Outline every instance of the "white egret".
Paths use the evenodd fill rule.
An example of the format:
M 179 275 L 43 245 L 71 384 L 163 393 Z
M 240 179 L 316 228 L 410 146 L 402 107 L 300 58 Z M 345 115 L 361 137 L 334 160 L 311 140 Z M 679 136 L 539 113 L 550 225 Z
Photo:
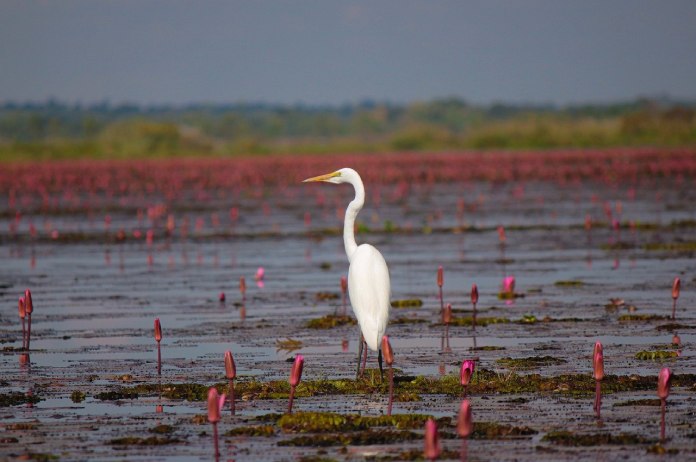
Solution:
M 335 184 L 350 183 L 355 188 L 355 197 L 349 204 L 345 213 L 343 237 L 345 249 L 349 262 L 348 289 L 351 304 L 361 330 L 358 353 L 358 371 L 356 377 L 360 372 L 360 365 L 364 343 L 372 350 L 378 352 L 378 359 L 380 370 L 382 372 L 382 352 L 380 346 L 382 338 L 385 333 L 389 317 L 391 289 L 389 271 L 386 263 L 382 255 L 376 248 L 369 244 L 357 245 L 354 234 L 354 228 L 356 217 L 364 205 L 365 193 L 363 183 L 358 173 L 350 168 L 344 168 L 334 172 L 306 179 L 304 182 L 312 182 L 321 181 Z

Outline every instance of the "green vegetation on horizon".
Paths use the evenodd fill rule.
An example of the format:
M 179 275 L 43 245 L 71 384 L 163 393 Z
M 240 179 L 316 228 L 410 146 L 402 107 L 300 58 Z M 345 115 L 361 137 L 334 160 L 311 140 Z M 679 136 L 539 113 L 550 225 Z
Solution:
M 72 106 L 51 101 L 43 104 L 0 104 L 0 160 L 60 158 L 134 158 L 202 155 L 250 155 L 280 153 L 326 153 L 451 150 L 474 149 L 522 149 L 631 146 L 673 146 L 696 145 L 696 104 L 645 100 L 614 104 L 559 107 L 549 106 L 471 105 L 459 99 L 452 98 L 402 105 L 369 102 L 357 105 L 335 107 L 297 106 L 280 106 L 257 104 L 138 107 L 131 105 L 112 106 L 107 104 L 88 106 Z

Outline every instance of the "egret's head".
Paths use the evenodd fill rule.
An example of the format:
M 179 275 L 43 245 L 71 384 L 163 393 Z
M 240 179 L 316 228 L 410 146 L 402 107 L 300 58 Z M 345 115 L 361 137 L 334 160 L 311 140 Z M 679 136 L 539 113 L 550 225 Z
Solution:
M 336 184 L 350 182 L 353 176 L 358 174 L 352 169 L 348 168 L 343 168 L 341 169 L 330 173 L 309 178 L 304 180 L 303 182 L 314 182 L 321 181 Z

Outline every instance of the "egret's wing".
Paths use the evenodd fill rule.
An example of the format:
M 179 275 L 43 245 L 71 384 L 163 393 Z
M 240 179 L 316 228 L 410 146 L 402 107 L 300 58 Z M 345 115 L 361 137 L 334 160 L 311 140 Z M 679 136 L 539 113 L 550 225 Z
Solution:
M 385 332 L 389 317 L 390 301 L 390 280 L 388 268 L 382 255 L 376 248 L 368 244 L 361 244 L 353 254 L 349 270 L 348 285 L 351 304 L 368 347 L 373 350 L 377 350 Z

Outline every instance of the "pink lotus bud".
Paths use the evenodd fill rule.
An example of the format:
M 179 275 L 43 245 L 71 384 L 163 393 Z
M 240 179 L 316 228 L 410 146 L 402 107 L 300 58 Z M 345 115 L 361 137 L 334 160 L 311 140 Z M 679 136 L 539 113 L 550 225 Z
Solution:
M 382 339 L 382 350 L 386 364 L 390 367 L 393 363 L 393 351 L 389 341 L 389 337 L 385 334 Z
M 457 424 L 457 432 L 460 437 L 465 438 L 469 436 L 473 431 L 473 422 L 470 404 L 469 400 L 463 400 L 460 406 L 460 410 L 458 415 Z
M 677 347 L 681 345 L 681 340 L 679 336 L 680 335 L 674 334 L 672 340 L 672 345 L 677 346 Z
M 154 320 L 154 332 L 155 340 L 159 343 L 162 339 L 162 330 L 160 321 L 159 317 Z
M 439 441 L 439 437 L 436 422 L 432 419 L 427 419 L 425 426 L 424 455 L 425 459 L 434 460 L 439 457 L 441 451 Z
M 472 285 L 471 294 L 471 300 L 473 304 L 477 304 L 478 302 L 479 296 L 478 289 L 476 284 L 474 284 Z
M 220 292 L 219 296 L 219 300 L 220 302 L 224 302 L 226 300 L 226 296 L 224 292 Z
M 225 364 L 226 376 L 229 380 L 233 380 L 236 376 L 236 368 L 234 360 L 231 351 L 227 350 L 224 355 Z
M 345 276 L 341 276 L 340 285 L 341 285 L 341 289 L 344 294 L 347 292 L 347 285 L 348 287 L 347 279 Z
M 220 396 L 217 391 L 215 387 L 211 387 L 208 392 L 208 397 L 207 401 L 208 407 L 208 421 L 211 423 L 218 423 L 221 419 L 221 415 L 219 401 Z M 223 397 L 224 400 L 224 394 Z
M 498 226 L 497 231 L 498 231 L 499 241 L 503 244 L 506 240 L 505 230 L 503 226 Z
M 441 266 L 439 266 L 437 272 L 437 284 L 441 289 L 443 286 L 444 280 L 443 267 Z
M 255 275 L 255 279 L 256 281 L 260 281 L 264 279 L 265 273 L 265 271 L 263 267 L 259 267 Z
M 23 319 L 26 317 L 26 314 L 25 297 L 23 296 L 19 298 L 18 303 L 18 307 L 19 317 Z
M 32 297 L 31 293 L 29 289 L 26 289 L 24 298 L 25 300 L 25 309 L 26 313 L 30 315 L 33 311 L 33 304 Z
M 680 288 L 681 284 L 679 276 L 678 278 L 677 276 L 674 280 L 672 288 L 672 298 L 676 300 L 678 297 L 679 299 L 680 292 Z
M 303 356 L 298 354 L 295 358 L 291 371 L 289 380 L 289 384 L 293 387 L 298 385 L 301 379 L 303 367 L 304 360 Z
M 239 285 L 241 294 L 244 295 L 246 291 L 246 284 L 244 276 L 240 277 L 240 281 Z
M 443 322 L 448 325 L 451 321 L 452 315 L 452 308 L 451 304 L 448 303 L 445 308 L 443 315 Z
M 508 276 L 504 278 L 503 283 L 503 293 L 510 294 L 514 294 L 515 286 L 515 280 L 514 276 Z
M 659 372 L 658 379 L 657 394 L 659 398 L 664 399 L 668 397 L 670 390 L 671 384 L 672 374 L 669 368 L 665 367 Z
M 594 344 L 593 361 L 593 368 L 594 370 L 593 375 L 596 381 L 601 381 L 604 377 L 604 372 L 603 349 L 602 344 L 598 341 Z
M 473 375 L 475 368 L 475 361 L 471 360 L 465 360 L 462 364 L 460 371 L 460 382 L 462 386 L 468 386 Z

